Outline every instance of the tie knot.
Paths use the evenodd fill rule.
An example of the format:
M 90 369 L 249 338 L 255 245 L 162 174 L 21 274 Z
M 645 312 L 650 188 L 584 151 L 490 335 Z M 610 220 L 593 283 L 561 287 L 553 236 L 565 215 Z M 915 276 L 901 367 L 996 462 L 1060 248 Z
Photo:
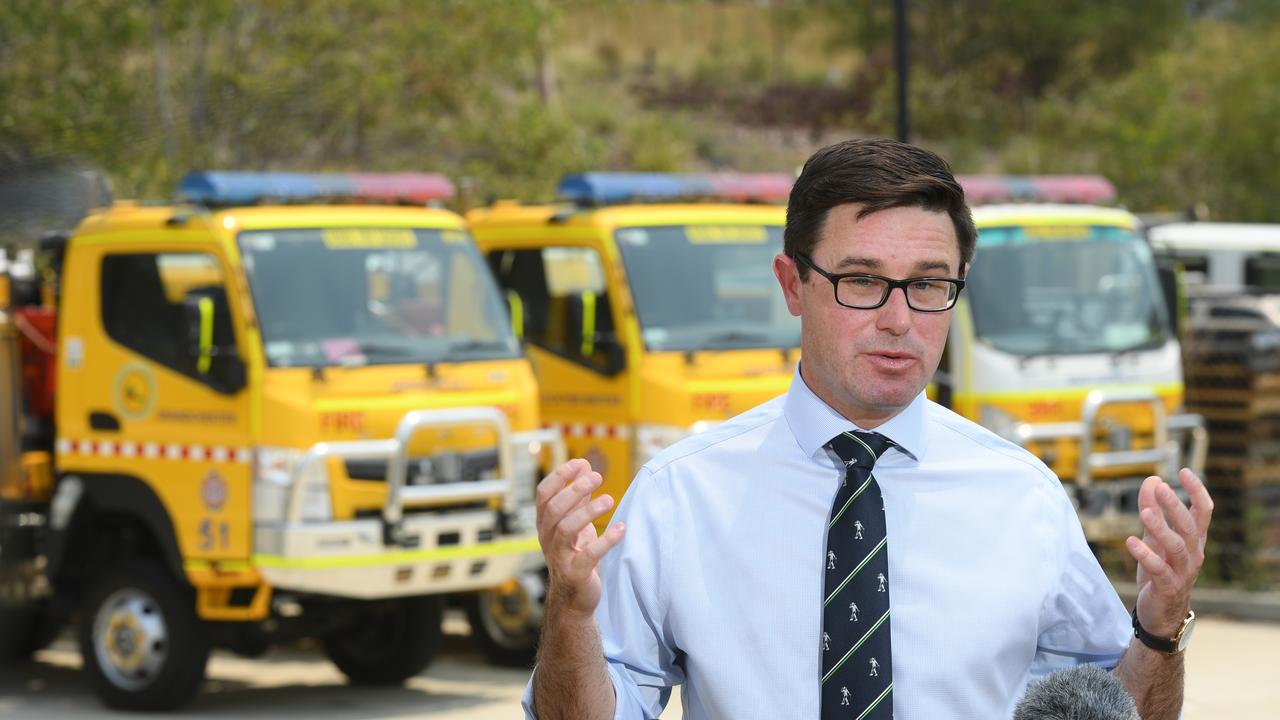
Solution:
M 881 434 L 872 432 L 847 431 L 838 434 L 827 445 L 848 465 L 855 465 L 869 468 L 873 467 L 875 462 L 893 442 Z

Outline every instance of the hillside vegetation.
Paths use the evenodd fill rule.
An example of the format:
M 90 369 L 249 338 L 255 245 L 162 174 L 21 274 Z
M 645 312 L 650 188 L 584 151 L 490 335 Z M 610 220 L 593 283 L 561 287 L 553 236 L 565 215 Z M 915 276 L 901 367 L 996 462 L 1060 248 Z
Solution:
M 0 171 L 10 175 L 39 163 L 70 162 L 105 169 L 119 195 L 164 198 L 181 175 L 191 168 L 446 172 L 467 187 L 468 203 L 500 197 L 548 198 L 562 172 L 590 169 L 695 170 L 794 170 L 818 145 L 853 135 L 893 135 L 896 115 L 891 3 L 818 1 L 722 2 L 539 0 L 212 0 L 196 3 L 174 0 L 14 0 L 0 5 Z M 1114 180 L 1126 205 L 1141 210 L 1179 210 L 1201 202 L 1219 219 L 1280 221 L 1269 192 L 1280 185 L 1280 81 L 1280 6 L 1261 0 L 1152 0 L 1148 2 L 997 0 L 911 0 L 912 140 L 943 152 L 961 172 L 1100 172 Z

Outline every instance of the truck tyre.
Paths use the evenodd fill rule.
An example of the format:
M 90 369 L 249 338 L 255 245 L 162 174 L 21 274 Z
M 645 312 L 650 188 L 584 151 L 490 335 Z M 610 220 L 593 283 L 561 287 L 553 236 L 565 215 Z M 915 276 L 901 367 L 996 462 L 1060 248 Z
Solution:
M 80 616 L 79 637 L 85 671 L 101 700 L 109 707 L 128 710 L 159 711 L 176 709 L 192 700 L 204 678 L 210 647 L 207 630 L 196 615 L 193 595 L 165 572 L 157 561 L 132 560 L 100 577 L 88 595 Z
M 434 658 L 440 647 L 442 639 L 443 599 L 439 596 L 423 596 L 376 603 L 356 624 L 324 637 L 325 654 L 355 684 L 380 685 L 398 684 L 424 670 Z
M 536 600 L 530 597 L 527 586 L 522 583 L 512 583 L 512 587 L 484 590 L 466 599 L 466 611 L 471 630 L 471 637 L 490 664 L 509 667 L 533 667 L 541 626 L 533 604 Z

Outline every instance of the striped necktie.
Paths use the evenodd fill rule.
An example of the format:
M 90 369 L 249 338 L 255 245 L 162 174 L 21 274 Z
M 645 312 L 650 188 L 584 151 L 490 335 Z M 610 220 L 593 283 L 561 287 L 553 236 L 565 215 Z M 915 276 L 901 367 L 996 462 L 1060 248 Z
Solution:
M 892 442 L 878 433 L 844 432 L 832 439 L 827 446 L 845 463 L 846 475 L 835 496 L 828 524 L 824 582 L 823 630 L 821 638 L 821 720 L 859 720 L 893 718 L 889 577 L 886 523 L 881 492 L 871 468 Z

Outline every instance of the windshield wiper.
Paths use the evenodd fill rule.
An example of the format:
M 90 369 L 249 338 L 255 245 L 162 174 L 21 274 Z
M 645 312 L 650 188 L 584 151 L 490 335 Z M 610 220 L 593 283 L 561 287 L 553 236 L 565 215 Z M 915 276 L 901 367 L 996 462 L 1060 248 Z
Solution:
M 506 351 L 511 348 L 505 340 L 484 340 L 472 338 L 468 338 L 450 344 L 445 354 L 444 358 L 454 358 L 471 354 L 496 351 Z
M 401 357 L 414 355 L 418 354 L 417 349 L 400 344 L 383 343 L 375 342 L 359 342 L 359 348 L 360 352 L 365 355 L 372 354 L 392 355 Z
M 769 345 L 770 336 L 766 333 L 737 330 L 733 330 L 711 335 L 706 342 L 706 349 L 729 349 L 747 346 Z

